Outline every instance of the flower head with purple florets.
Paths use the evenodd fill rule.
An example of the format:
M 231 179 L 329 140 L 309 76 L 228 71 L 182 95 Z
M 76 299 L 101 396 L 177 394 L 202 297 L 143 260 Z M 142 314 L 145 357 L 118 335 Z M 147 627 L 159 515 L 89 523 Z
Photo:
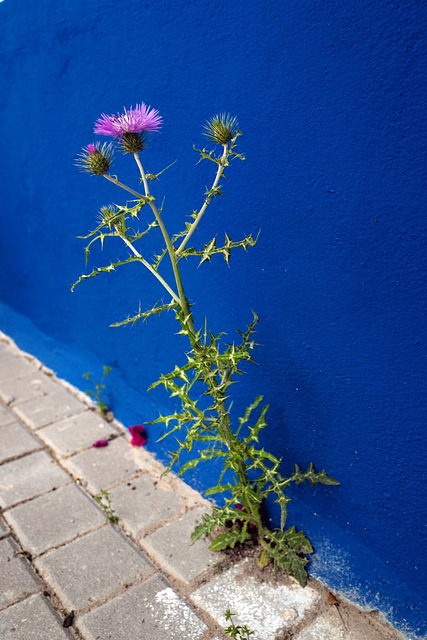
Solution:
M 141 151 L 145 148 L 147 140 L 147 133 L 159 131 L 162 123 L 162 118 L 156 109 L 152 109 L 142 102 L 141 104 L 129 109 L 124 108 L 124 113 L 115 115 L 106 115 L 104 112 L 96 122 L 94 132 L 101 135 L 112 136 L 118 140 L 125 153 L 133 153 Z

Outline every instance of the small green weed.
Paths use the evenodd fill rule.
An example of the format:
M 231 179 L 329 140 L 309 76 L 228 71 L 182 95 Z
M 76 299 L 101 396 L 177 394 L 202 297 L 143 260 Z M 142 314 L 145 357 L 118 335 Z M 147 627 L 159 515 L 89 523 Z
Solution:
M 225 630 L 225 634 L 237 640 L 244 640 L 249 638 L 249 636 L 254 635 L 254 632 L 249 630 L 246 625 L 243 627 L 239 625 L 236 626 L 232 620 L 232 616 L 236 614 L 230 612 L 230 610 L 227 610 L 224 615 L 225 615 L 226 621 L 231 623 Z
M 101 495 L 95 496 L 95 501 L 100 505 L 104 512 L 106 516 L 106 522 L 113 524 L 118 522 L 118 518 L 115 514 L 115 509 L 114 511 L 111 504 L 110 497 L 108 491 L 101 489 Z
M 103 374 L 100 382 L 97 383 L 90 372 L 85 372 L 82 377 L 93 382 L 96 391 L 85 391 L 86 395 L 92 397 L 94 401 L 100 410 L 102 415 L 105 415 L 108 409 L 108 408 L 101 396 L 102 391 L 105 387 L 104 381 L 111 371 L 111 367 L 107 366 L 103 366 Z

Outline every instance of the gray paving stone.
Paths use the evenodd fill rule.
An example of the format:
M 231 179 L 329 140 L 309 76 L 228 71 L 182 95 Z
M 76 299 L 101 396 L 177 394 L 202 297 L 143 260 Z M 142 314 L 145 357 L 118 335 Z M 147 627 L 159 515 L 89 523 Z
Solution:
M 41 449 L 44 446 L 19 423 L 15 422 L 8 425 L 0 429 L 0 464 L 8 459 L 34 451 Z
M 97 528 L 105 522 L 105 518 L 102 512 L 84 492 L 74 484 L 62 488 L 4 512 L 4 517 L 13 528 L 24 549 L 34 554 L 39 554 L 51 548 L 72 540 L 72 539 L 93 529 Z
M 307 585 L 304 589 L 293 580 L 289 579 L 289 585 L 273 585 L 256 581 L 254 577 L 244 574 L 244 562 L 215 577 L 193 593 L 191 599 L 214 618 L 218 624 L 225 628 L 227 624 L 223 613 L 228 609 L 237 614 L 232 618 L 235 624 L 247 625 L 250 630 L 254 631 L 257 640 L 275 640 L 279 632 L 285 634 L 287 628 L 302 621 L 304 617 L 305 612 L 319 601 L 319 594 Z
M 62 622 L 44 596 L 38 594 L 27 599 L 6 609 L 0 613 L 0 639 L 5 640 L 72 640 L 71 634 L 62 627 Z
M 0 520 L 0 539 L 9 534 L 9 530 L 1 518 Z
M 139 550 L 111 525 L 105 527 L 76 540 L 35 560 L 36 566 L 45 580 L 50 584 L 63 603 L 68 609 L 81 611 L 111 596 L 122 592 L 125 586 L 139 581 L 155 570 L 152 564 L 141 554 Z
M 16 416 L 14 415 L 9 411 L 0 403 L 0 427 L 11 423 L 15 421 L 16 421 Z
M 125 528 L 137 537 L 150 528 L 168 519 L 183 510 L 184 504 L 181 498 L 173 491 L 163 489 L 152 474 L 147 473 L 110 491 L 110 499 L 118 517 Z
M 65 389 L 59 386 L 58 389 L 43 397 L 42 403 L 39 398 L 35 398 L 24 403 L 15 406 L 14 411 L 28 426 L 34 429 L 38 429 L 46 425 L 84 411 L 87 407 L 83 403 Z
M 62 387 L 55 381 L 53 377 L 48 375 L 43 372 L 32 367 L 32 372 L 23 377 L 0 383 L 0 398 L 8 405 L 12 405 L 30 400 L 36 398 L 42 398 L 48 394 Z
M 76 625 L 79 630 L 87 640 L 198 640 L 207 629 L 205 625 L 179 596 L 173 591 L 163 579 L 158 576 L 154 576 L 143 583 L 128 590 L 123 594 L 83 616 L 78 618 Z
M 343 627 L 339 625 L 339 620 L 336 625 L 331 623 L 325 616 L 317 619 L 314 623 L 302 631 L 296 636 L 295 640 L 344 640 L 345 636 L 345 631 Z
M 87 488 L 93 494 L 99 493 L 101 489 L 107 489 L 124 481 L 132 477 L 135 473 L 141 469 L 141 463 L 134 455 L 133 448 L 123 436 L 115 439 L 106 447 L 100 448 L 92 448 L 65 460 L 64 464 L 71 472 L 87 481 Z
M 200 507 L 185 514 L 176 520 L 162 527 L 140 541 L 141 545 L 157 560 L 162 567 L 175 577 L 187 583 L 208 569 L 214 563 L 222 559 L 220 554 L 211 552 L 206 541 L 200 540 L 190 547 L 190 536 L 195 527 L 201 520 L 201 516 L 206 510 Z
M 41 590 L 42 586 L 32 569 L 27 559 L 21 554 L 17 555 L 20 549 L 14 540 L 9 537 L 0 541 L 0 609 L 5 607 L 29 595 Z
M 73 454 L 91 446 L 96 441 L 102 439 L 108 439 L 112 436 L 119 433 L 112 427 L 95 412 L 90 410 L 79 414 L 45 427 L 38 431 L 38 436 L 57 453 L 62 456 Z
M 16 356 L 16 351 L 14 351 L 8 343 L 4 340 L 0 339 L 0 365 L 2 364 L 4 360 L 6 360 L 12 356 Z
M 3 508 L 11 506 L 26 499 L 29 499 L 63 485 L 71 481 L 70 477 L 46 451 L 39 451 L 16 460 L 3 464 L 0 468 L 0 504 Z
M 0 369 L 0 385 L 5 382 L 8 382 L 14 379 L 27 376 L 34 372 L 35 367 L 25 358 L 16 354 L 10 349 L 10 354 L 8 351 L 4 352 L 1 362 Z

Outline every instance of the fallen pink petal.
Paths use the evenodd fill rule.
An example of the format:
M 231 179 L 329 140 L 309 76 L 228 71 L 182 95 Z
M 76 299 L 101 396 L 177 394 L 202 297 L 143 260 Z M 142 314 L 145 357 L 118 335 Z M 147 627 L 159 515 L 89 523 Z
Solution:
M 129 426 L 129 430 L 132 436 L 131 445 L 136 446 L 144 446 L 147 441 L 147 435 L 144 426 L 140 425 L 136 426 Z
M 108 441 L 104 439 L 103 439 L 95 442 L 92 446 L 96 448 L 108 446 Z

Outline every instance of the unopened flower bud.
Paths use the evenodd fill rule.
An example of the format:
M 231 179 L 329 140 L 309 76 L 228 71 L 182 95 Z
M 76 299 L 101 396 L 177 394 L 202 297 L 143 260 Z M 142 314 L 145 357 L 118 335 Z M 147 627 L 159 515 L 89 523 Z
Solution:
M 97 175 L 105 175 L 108 171 L 112 163 L 113 155 L 112 145 L 105 143 L 103 145 L 97 144 L 89 144 L 77 158 L 76 165 L 82 170 Z
M 230 114 L 222 113 L 223 114 L 218 114 L 209 120 L 204 127 L 205 129 L 204 134 L 210 139 L 215 141 L 216 143 L 224 145 L 231 141 L 238 132 L 238 123 L 236 118 L 231 116 Z
M 102 207 L 97 217 L 100 223 L 106 225 L 111 229 L 115 226 L 119 224 L 121 220 L 121 216 L 113 205 L 111 205 Z

